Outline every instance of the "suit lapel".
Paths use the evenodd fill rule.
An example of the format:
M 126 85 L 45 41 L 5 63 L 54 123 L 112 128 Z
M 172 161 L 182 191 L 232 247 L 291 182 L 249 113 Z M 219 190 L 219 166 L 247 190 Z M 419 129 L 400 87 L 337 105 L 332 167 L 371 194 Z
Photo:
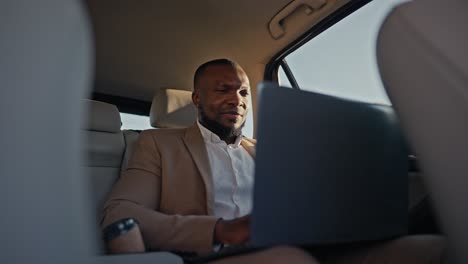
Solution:
M 214 198 L 213 193 L 213 185 L 210 166 L 208 157 L 204 141 L 202 136 L 197 125 L 195 124 L 187 129 L 185 135 L 183 139 L 185 144 L 191 155 L 198 169 L 203 181 L 205 186 L 207 206 L 207 211 L 208 215 L 212 215 L 213 213 Z

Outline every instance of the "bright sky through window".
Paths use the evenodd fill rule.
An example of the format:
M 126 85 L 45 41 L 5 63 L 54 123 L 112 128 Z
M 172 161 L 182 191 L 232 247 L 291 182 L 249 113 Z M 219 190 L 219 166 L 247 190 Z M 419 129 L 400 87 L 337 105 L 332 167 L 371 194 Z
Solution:
M 150 129 L 152 128 L 150 124 L 149 118 L 148 116 L 144 116 L 132 114 L 124 113 L 120 113 L 120 114 L 122 122 L 121 130 L 125 129 L 142 130 Z
M 300 88 L 304 90 L 308 90 L 337 96 L 352 99 L 374 103 L 391 104 L 381 82 L 376 59 L 376 42 L 380 27 L 386 16 L 396 4 L 407 1 L 397 0 L 374 0 L 354 13 L 340 21 L 287 56 L 286 60 Z M 281 76 L 281 80 L 285 81 L 285 77 Z

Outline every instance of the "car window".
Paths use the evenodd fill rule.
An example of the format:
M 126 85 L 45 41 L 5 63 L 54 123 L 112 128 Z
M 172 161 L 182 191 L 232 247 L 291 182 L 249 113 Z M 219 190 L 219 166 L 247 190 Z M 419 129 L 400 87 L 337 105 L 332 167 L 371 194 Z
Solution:
M 286 62 L 300 89 L 312 91 L 361 101 L 391 105 L 390 101 L 382 85 L 376 62 L 376 40 L 381 25 L 386 16 L 395 5 L 406 1 L 398 0 L 374 0 L 309 41 L 285 57 Z M 290 86 L 288 79 L 284 77 L 284 71 L 281 66 L 278 72 L 280 85 Z
M 292 86 L 282 66 L 281 65 L 278 71 L 278 81 L 281 86 L 288 87 L 292 87 Z
M 122 130 L 126 129 L 139 130 L 143 130 L 150 129 L 152 128 L 150 124 L 149 118 L 148 116 L 138 115 L 126 113 L 120 113 L 122 125 L 121 128 Z

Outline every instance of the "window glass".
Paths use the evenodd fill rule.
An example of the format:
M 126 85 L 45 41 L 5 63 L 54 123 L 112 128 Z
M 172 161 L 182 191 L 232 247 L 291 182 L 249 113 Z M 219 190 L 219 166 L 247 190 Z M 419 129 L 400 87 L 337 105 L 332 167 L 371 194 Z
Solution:
M 278 82 L 280 86 L 292 87 L 292 86 L 289 81 L 285 72 L 284 71 L 282 66 L 280 66 L 278 70 Z
M 308 90 L 372 103 L 391 104 L 382 85 L 376 62 L 376 40 L 381 25 L 386 16 L 395 5 L 406 1 L 398 0 L 374 0 L 320 34 L 290 54 L 285 59 L 300 88 L 304 90 Z
M 150 124 L 149 117 L 147 116 L 138 115 L 126 113 L 120 113 L 122 124 L 121 128 L 122 130 L 126 129 L 139 130 L 143 130 L 150 129 L 152 128 Z

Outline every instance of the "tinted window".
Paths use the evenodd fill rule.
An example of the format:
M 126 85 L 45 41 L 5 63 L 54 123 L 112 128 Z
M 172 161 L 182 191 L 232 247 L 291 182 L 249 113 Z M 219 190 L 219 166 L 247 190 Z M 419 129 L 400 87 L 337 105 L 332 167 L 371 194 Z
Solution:
M 139 115 L 124 113 L 120 113 L 122 124 L 122 125 L 121 129 L 123 129 L 143 130 L 152 128 L 150 124 L 149 117 L 147 116 Z
M 381 24 L 392 7 L 399 3 L 403 0 L 374 0 L 342 20 L 285 57 L 287 63 L 296 81 L 301 89 L 323 93 L 372 103 L 391 104 L 382 85 L 377 66 L 375 53 L 376 49 L 376 40 Z M 280 84 L 290 86 L 289 81 L 283 77 L 284 73 L 280 66 L 279 75 Z

